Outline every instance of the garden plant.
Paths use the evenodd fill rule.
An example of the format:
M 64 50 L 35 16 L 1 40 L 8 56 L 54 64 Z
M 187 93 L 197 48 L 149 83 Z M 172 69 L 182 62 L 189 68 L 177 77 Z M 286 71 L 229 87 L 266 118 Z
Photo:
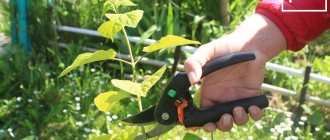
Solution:
M 135 135 L 143 133 L 142 128 L 125 124 L 121 120 L 140 112 L 140 107 L 146 109 L 155 104 L 172 75 L 167 69 L 172 67 L 173 61 L 174 48 L 165 48 L 152 52 L 142 50 L 154 45 L 159 45 L 165 38 L 174 38 L 198 40 L 202 45 L 234 31 L 244 19 L 255 12 L 255 8 L 260 0 L 228 0 L 228 23 L 223 23 L 220 12 L 221 6 L 220 1 L 193 0 L 133 0 L 129 1 L 89 0 L 39 0 L 29 1 L 28 14 L 28 31 L 31 38 L 31 52 L 27 53 L 17 44 L 7 44 L 0 47 L 0 139 L 8 140 L 15 139 L 31 140 L 36 139 L 58 140 L 103 139 L 133 139 Z M 180 126 L 174 128 L 169 132 L 157 138 L 161 140 L 176 139 L 212 139 L 244 139 L 287 140 L 304 139 L 308 140 L 317 139 L 330 139 L 330 112 L 329 107 L 308 101 L 303 104 L 303 116 L 299 118 L 298 126 L 293 126 L 293 115 L 298 103 L 296 96 L 281 95 L 274 91 L 261 90 L 262 94 L 269 96 L 270 106 L 264 110 L 263 119 L 256 122 L 250 121 L 244 126 L 235 126 L 228 132 L 219 132 L 209 133 L 200 128 L 194 132 Z M 312 63 L 312 72 L 330 77 L 330 53 L 329 40 L 330 30 L 323 34 L 299 52 L 294 52 L 285 51 L 269 62 L 303 71 L 308 63 Z M 299 93 L 302 87 L 303 78 L 272 70 L 266 69 L 264 83 L 290 90 Z M 11 11 L 10 4 L 11 0 L 0 0 L 0 34 L 4 33 L 6 38 L 10 38 L 11 16 L 18 16 Z M 307 95 L 330 101 L 330 85 L 311 79 L 308 85 Z M 64 25 L 90 31 L 88 35 L 60 30 Z M 144 60 L 159 60 L 167 63 L 167 67 L 146 65 Z M 121 82 L 126 87 L 130 84 L 136 85 L 137 89 L 129 92 L 121 88 Z M 191 55 L 191 50 L 182 52 L 182 61 Z M 107 38 L 97 36 L 91 31 L 99 28 L 99 33 Z M 172 40 L 164 43 L 176 43 L 170 46 L 181 45 Z M 142 19 L 131 19 L 140 13 Z M 61 73 L 66 67 L 67 73 L 58 78 Z M 150 130 L 154 125 L 144 127 L 145 131 Z M 124 29 L 131 43 L 129 45 L 124 33 Z M 198 94 L 194 94 L 194 101 L 198 101 Z M 178 70 L 182 70 L 182 65 L 178 65 Z M 139 106 L 138 94 L 141 98 Z M 192 43 L 196 48 L 199 44 Z M 131 58 L 129 49 L 128 44 L 131 48 Z M 153 44 L 148 47 L 150 40 Z M 190 89 L 197 92 L 198 84 L 196 89 Z M 100 101 L 95 104 L 94 99 Z M 134 71 L 131 65 L 135 65 Z M 95 53 L 85 53 L 86 51 Z
M 130 97 L 130 94 L 132 94 L 137 98 L 139 111 L 143 111 L 141 98 L 146 96 L 149 90 L 162 76 L 166 69 L 166 65 L 147 78 L 141 82 L 138 82 L 136 71 L 136 65 L 142 58 L 150 53 L 154 52 L 158 50 L 163 49 L 170 47 L 191 44 L 200 44 L 200 42 L 196 41 L 189 40 L 181 37 L 172 35 L 168 35 L 160 39 L 158 43 L 147 46 L 142 49 L 146 53 L 141 57 L 133 56 L 132 49 L 126 32 L 125 27 L 130 27 L 134 28 L 137 26 L 143 15 L 143 10 L 135 10 L 123 13 L 119 13 L 123 10 L 120 8 L 127 6 L 137 6 L 129 0 L 107 0 L 104 5 L 104 11 L 109 11 L 112 13 L 106 13 L 105 15 L 109 20 L 104 23 L 100 26 L 98 30 L 99 34 L 103 36 L 112 40 L 114 39 L 118 32 L 122 31 L 125 39 L 130 58 L 130 62 L 122 59 L 115 58 L 117 53 L 113 49 L 105 50 L 100 50 L 93 53 L 87 53 L 81 54 L 75 59 L 73 63 L 69 66 L 61 73 L 59 77 L 64 76 L 72 70 L 82 65 L 93 62 L 97 61 L 106 60 L 114 60 L 122 62 L 127 65 L 131 66 L 132 72 L 132 80 L 126 80 L 112 79 L 111 81 L 112 85 L 122 90 L 122 92 L 114 91 L 110 91 L 100 94 L 93 100 L 98 109 L 104 112 L 111 110 L 112 104 L 124 98 Z M 137 135 L 137 131 L 128 131 L 126 135 L 130 137 L 129 139 Z M 111 136 L 111 139 L 118 139 L 118 136 Z M 141 126 L 143 134 L 146 131 Z

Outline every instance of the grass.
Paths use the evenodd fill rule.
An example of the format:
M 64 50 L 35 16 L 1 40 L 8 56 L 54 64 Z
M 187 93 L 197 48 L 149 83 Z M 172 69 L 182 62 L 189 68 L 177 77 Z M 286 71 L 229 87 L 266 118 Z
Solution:
M 119 63 L 96 63 L 82 67 L 64 78 L 58 79 L 59 73 L 81 52 L 79 46 L 85 44 L 99 48 L 105 48 L 105 44 L 110 45 L 114 48 L 120 50 L 121 42 L 117 40 L 113 43 L 103 39 L 56 32 L 53 27 L 53 21 L 57 18 L 65 25 L 78 26 L 91 29 L 96 29 L 102 18 L 100 5 L 93 5 L 87 0 L 80 1 L 75 4 L 61 0 L 56 2 L 57 10 L 56 15 L 49 6 L 48 1 L 32 2 L 31 29 L 35 32 L 32 36 L 34 51 L 30 56 L 25 55 L 19 48 L 12 46 L 7 46 L 0 54 L 0 139 L 80 139 L 89 139 L 95 136 L 107 134 L 118 134 L 134 127 L 121 124 L 119 120 L 138 112 L 138 102 L 132 99 L 126 99 L 115 105 L 111 112 L 103 113 L 97 110 L 93 103 L 93 99 L 98 94 L 110 90 L 117 90 L 109 85 L 111 78 L 123 78 L 123 73 L 131 71 Z M 173 1 L 178 4 L 179 8 L 173 7 L 173 15 L 168 15 L 168 1 L 143 0 L 136 0 L 140 8 L 145 10 L 145 17 L 137 30 L 128 30 L 128 34 L 139 36 L 144 35 L 157 40 L 169 32 L 167 20 L 173 21 L 174 34 L 196 39 L 204 43 L 233 31 L 240 22 L 248 15 L 252 13 L 257 0 L 250 1 L 232 0 L 230 8 L 232 23 L 228 26 L 221 26 L 215 15 L 206 10 L 204 5 L 211 5 L 209 1 Z M 292 122 L 288 113 L 280 113 L 266 108 L 263 120 L 256 123 L 251 122 L 244 126 L 235 126 L 231 132 L 214 132 L 214 139 L 330 139 L 328 122 L 329 122 L 328 108 L 308 103 L 298 129 L 291 127 Z M 286 52 L 273 59 L 272 62 L 295 68 L 302 69 L 306 64 L 307 60 L 314 63 L 313 70 L 329 76 L 327 67 L 329 63 L 324 59 L 330 52 L 327 46 L 329 32 L 326 33 L 310 44 L 310 49 L 306 48 L 298 53 Z M 302 79 L 267 70 L 265 82 L 300 92 Z M 204 138 L 210 139 L 212 135 L 201 130 L 193 132 L 179 126 L 158 139 L 182 139 L 186 132 L 194 133 Z M 330 100 L 328 85 L 312 81 L 308 90 L 310 94 Z M 296 103 L 293 99 L 274 95 L 272 101 L 276 108 L 287 111 L 293 111 Z M 143 100 L 144 109 L 156 102 L 163 86 L 169 76 L 165 76 L 163 81 L 158 83 L 150 92 L 151 96 Z M 72 42 L 68 49 L 59 49 L 47 44 L 49 40 Z M 159 60 L 174 61 L 169 57 L 173 54 L 171 50 L 148 56 Z M 1 22 L 8 17 L 4 14 L 4 18 L 0 19 L 0 31 L 8 31 L 8 22 Z M 156 71 L 154 67 L 146 65 L 138 65 L 138 69 L 146 71 Z M 321 65 L 315 65 L 317 59 L 322 61 Z M 135 56 L 141 52 L 133 50 Z M 193 13 L 195 17 L 186 14 Z M 202 16 L 202 20 L 196 20 Z M 142 46 L 136 44 L 137 48 Z M 140 75 L 145 74 L 139 71 Z M 156 5 L 161 5 L 159 9 Z M 150 28 L 149 33 L 146 32 Z
M 92 99 L 98 94 L 110 90 L 117 90 L 110 86 L 109 87 L 110 79 L 121 75 L 119 70 L 110 67 L 113 65 L 105 63 L 96 63 L 93 65 L 87 65 L 70 74 L 63 79 L 56 79 L 61 70 L 67 62 L 79 52 L 78 46 L 71 45 L 69 50 L 60 50 L 50 46 L 42 55 L 30 56 L 34 59 L 25 59 L 22 51 L 13 51 L 19 48 L 5 50 L 13 52 L 1 57 L 1 73 L 6 73 L 3 75 L 10 75 L 10 89 L 2 91 L 2 95 L 0 101 L 0 124 L 0 139 L 19 139 L 35 137 L 42 139 L 89 139 L 99 135 L 120 133 L 133 127 L 122 124 L 119 120 L 124 118 L 128 115 L 134 114 L 138 112 L 138 108 L 137 101 L 130 99 L 126 99 L 115 105 L 110 113 L 104 113 L 97 110 L 93 103 Z M 250 121 L 248 125 L 242 126 L 236 126 L 229 132 L 218 132 L 214 133 L 214 139 L 303 139 L 326 139 L 330 138 L 330 134 L 323 124 L 312 125 L 307 116 L 302 117 L 300 123 L 300 127 L 295 129 L 291 126 L 292 122 L 289 115 L 285 113 L 279 113 L 266 108 L 263 120 L 256 123 Z M 177 127 L 158 139 L 182 139 L 186 132 L 194 133 L 204 138 L 210 139 L 212 135 L 201 130 L 193 132 L 183 128 L 181 125 Z M 156 85 L 151 92 L 151 96 L 143 100 L 144 109 L 156 102 L 165 81 Z M 4 64 L 8 64 L 9 68 L 4 69 Z

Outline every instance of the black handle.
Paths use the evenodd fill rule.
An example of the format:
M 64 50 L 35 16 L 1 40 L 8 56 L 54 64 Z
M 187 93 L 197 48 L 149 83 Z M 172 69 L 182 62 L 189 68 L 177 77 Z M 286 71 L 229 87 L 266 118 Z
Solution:
M 240 52 L 238 53 L 234 53 L 220 57 L 217 58 L 210 61 L 205 64 L 202 70 L 202 77 L 203 77 L 213 72 L 218 70 L 235 64 L 244 62 L 248 61 L 255 60 L 256 57 L 255 57 L 254 53 L 250 52 Z
M 233 109 L 238 106 L 239 106 L 243 107 L 246 112 L 248 112 L 248 108 L 253 105 L 255 105 L 262 109 L 268 107 L 269 103 L 267 98 L 264 94 L 260 96 L 252 97 L 234 101 L 221 104 L 218 104 L 206 109 L 198 109 L 198 108 L 194 106 L 192 102 L 189 102 L 189 106 L 193 106 L 185 110 L 184 126 L 187 127 L 191 127 L 202 126 L 207 123 L 210 122 L 217 122 L 220 118 L 223 115 L 227 113 L 232 115 L 233 113 Z
M 177 122 L 177 109 L 174 103 L 178 100 L 185 99 L 192 103 L 185 110 L 193 110 L 190 112 L 201 112 L 201 114 L 194 114 L 200 116 L 205 115 L 205 111 L 207 113 L 217 109 L 211 109 L 211 111 L 204 110 L 200 110 L 193 106 L 192 101 L 191 95 L 188 91 L 189 87 L 191 86 L 186 73 L 182 72 L 175 75 L 170 81 L 160 99 L 157 104 L 154 115 L 157 122 L 161 124 L 166 125 L 172 124 Z M 207 75 L 222 68 L 230 66 L 239 63 L 254 60 L 255 58 L 254 53 L 248 52 L 241 52 L 237 53 L 234 53 L 216 58 L 208 62 L 202 69 L 202 78 Z M 163 119 L 162 116 L 165 113 L 171 116 L 175 117 L 170 117 L 166 119 Z M 172 90 L 176 92 L 176 95 L 171 96 L 167 93 Z M 218 114 L 219 111 L 216 111 L 213 113 Z M 206 118 L 206 121 L 209 121 L 211 119 Z M 188 114 L 184 116 L 189 116 Z M 193 123 L 194 121 L 196 119 L 193 119 Z M 172 105 L 171 107 L 171 103 L 173 103 Z
M 193 103 L 192 98 L 188 98 L 190 95 L 186 95 L 186 99 L 191 99 L 188 101 L 189 105 L 185 110 L 184 126 L 189 127 L 202 126 L 209 122 L 215 122 L 219 120 L 222 115 L 227 113 L 232 114 L 234 107 L 240 106 L 244 108 L 246 112 L 248 112 L 248 108 L 254 104 L 260 108 L 264 108 L 268 107 L 268 100 L 265 95 L 248 98 L 243 99 L 230 102 L 221 104 L 218 104 L 206 109 L 200 109 L 196 107 Z M 207 75 L 218 70 L 235 64 L 253 60 L 256 58 L 253 52 L 240 52 L 231 54 L 221 57 L 219 57 L 207 63 L 203 68 L 202 78 Z

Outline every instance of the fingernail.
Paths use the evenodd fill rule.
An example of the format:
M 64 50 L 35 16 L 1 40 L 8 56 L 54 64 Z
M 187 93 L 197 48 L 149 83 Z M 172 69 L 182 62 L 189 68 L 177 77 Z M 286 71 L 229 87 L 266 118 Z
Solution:
M 193 72 L 189 72 L 188 74 L 188 78 L 191 84 L 194 84 L 196 78 L 196 74 Z
M 212 132 L 216 130 L 216 126 L 215 125 L 211 123 L 208 123 L 203 126 L 204 130 L 208 132 Z
M 231 117 L 228 115 L 224 115 L 223 118 L 223 123 L 225 126 L 229 126 L 231 122 Z
M 243 118 L 243 110 L 240 108 L 235 108 L 234 111 L 235 117 L 239 119 Z
M 257 113 L 257 109 L 256 108 L 252 106 L 252 107 L 249 108 L 249 112 L 253 115 L 256 115 Z

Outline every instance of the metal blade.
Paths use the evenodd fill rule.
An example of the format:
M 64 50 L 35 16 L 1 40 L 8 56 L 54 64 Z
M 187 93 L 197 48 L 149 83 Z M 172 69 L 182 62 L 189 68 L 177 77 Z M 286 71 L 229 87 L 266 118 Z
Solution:
M 169 125 L 165 125 L 157 124 L 157 126 L 155 128 L 145 134 L 146 135 L 141 134 L 143 135 L 139 135 L 134 139 L 137 140 L 143 140 L 151 138 L 162 135 L 163 134 L 174 128 L 175 124 Z
M 139 113 L 129 117 L 122 120 L 125 124 L 126 123 L 133 125 L 147 125 L 151 123 L 155 122 L 154 114 L 155 108 L 157 106 L 152 106 L 152 107 Z

